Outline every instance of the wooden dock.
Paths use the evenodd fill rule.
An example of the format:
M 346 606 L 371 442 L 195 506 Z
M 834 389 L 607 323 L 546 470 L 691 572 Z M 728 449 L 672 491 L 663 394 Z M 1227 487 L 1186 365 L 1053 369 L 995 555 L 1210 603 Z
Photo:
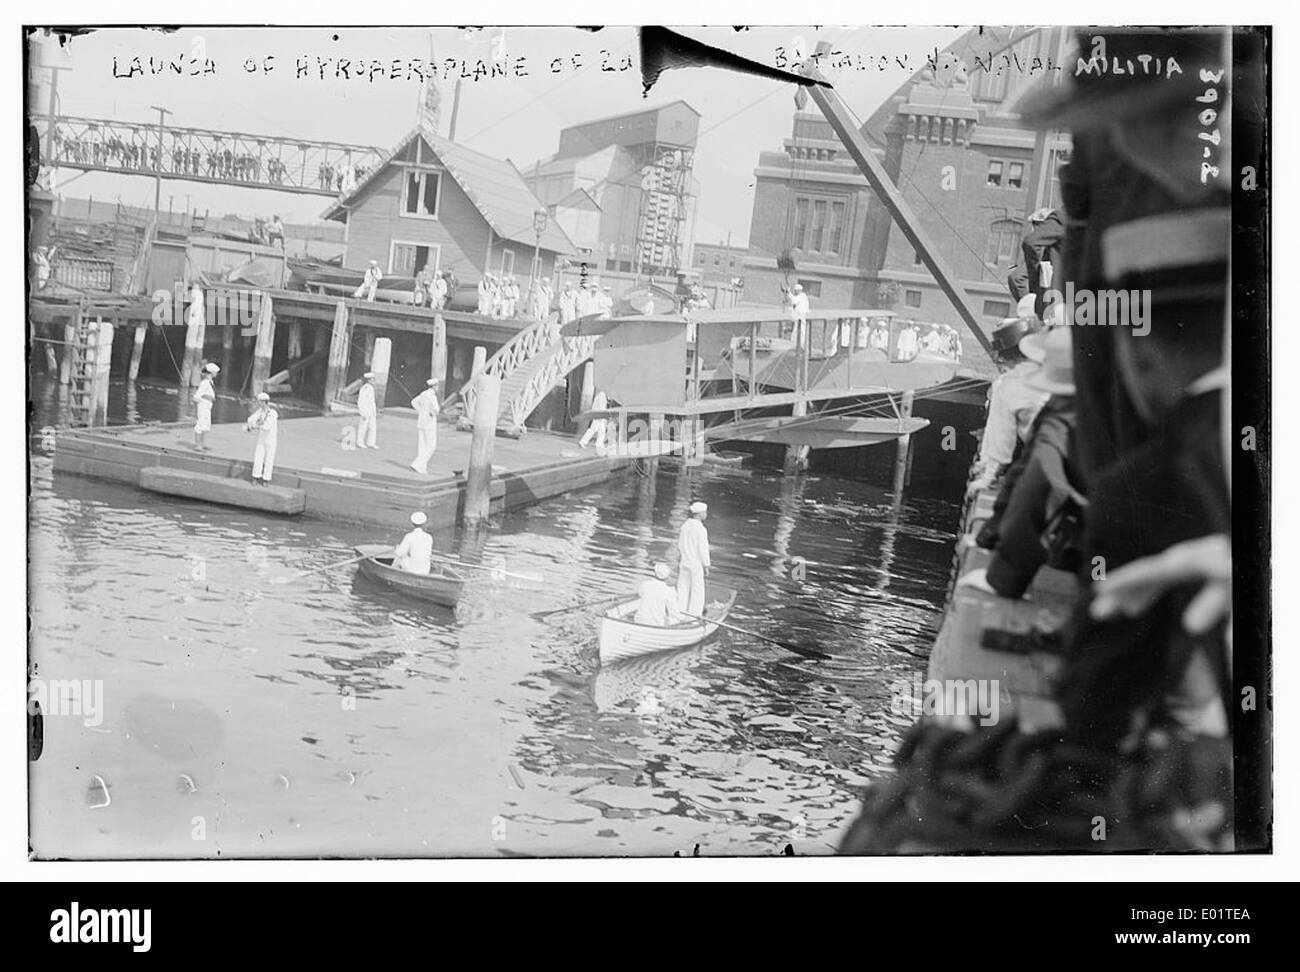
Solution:
M 1057 629 L 1065 620 L 1075 600 L 1076 584 L 1073 574 L 1043 566 L 1022 600 L 1012 600 L 967 587 L 956 587 L 950 595 L 942 625 L 929 659 L 927 678 L 937 680 L 997 680 L 1000 693 L 1000 718 L 1016 718 L 1022 731 L 1030 732 L 1062 725 L 1062 716 L 1052 696 L 1052 682 L 1060 663 L 1054 655 L 1042 651 L 1025 654 L 990 650 L 981 646 L 981 638 L 987 628 L 1027 634 L 1033 628 Z M 991 514 L 997 492 L 985 489 L 971 500 L 962 519 L 962 534 L 972 537 Z M 954 579 L 988 564 L 992 551 L 959 541 Z
M 437 449 L 425 476 L 409 467 L 416 454 L 416 422 L 413 412 L 398 409 L 380 415 L 377 450 L 344 448 L 356 426 L 356 417 L 344 415 L 281 419 L 272 489 L 278 498 L 300 489 L 303 515 L 395 527 L 406 525 L 413 510 L 424 510 L 434 528 L 457 523 L 463 499 L 471 435 L 445 423 L 439 426 Z M 249 483 L 256 436 L 239 423 L 215 424 L 207 435 L 208 452 L 194 450 L 191 422 L 60 431 L 55 445 L 55 473 L 83 475 L 141 486 L 186 479 L 191 484 L 204 482 L 193 475 L 216 478 L 209 491 L 190 486 L 187 497 L 219 503 L 239 502 L 248 496 L 240 482 Z M 629 463 L 627 455 L 598 456 L 593 450 L 580 450 L 571 436 L 529 430 L 520 440 L 497 436 L 494 446 L 491 509 L 493 513 L 521 507 L 605 480 Z

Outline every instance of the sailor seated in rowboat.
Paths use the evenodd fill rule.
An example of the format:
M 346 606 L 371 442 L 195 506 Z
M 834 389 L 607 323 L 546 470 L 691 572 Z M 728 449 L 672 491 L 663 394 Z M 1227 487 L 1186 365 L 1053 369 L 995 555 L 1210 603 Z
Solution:
M 654 577 L 646 580 L 639 587 L 638 594 L 640 599 L 634 618 L 635 623 L 644 625 L 667 626 L 680 623 L 684 620 L 678 609 L 676 591 L 666 583 L 670 573 L 670 568 L 660 561 L 654 565 Z
M 427 521 L 427 515 L 421 511 L 417 511 L 409 517 L 414 528 L 404 536 L 397 548 L 392 563 L 394 568 L 417 574 L 430 574 L 432 561 L 433 538 L 421 528 Z

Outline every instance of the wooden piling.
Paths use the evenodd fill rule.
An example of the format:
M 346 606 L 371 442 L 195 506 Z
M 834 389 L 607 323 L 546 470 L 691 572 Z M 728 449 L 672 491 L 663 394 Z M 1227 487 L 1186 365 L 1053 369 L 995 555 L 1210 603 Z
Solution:
M 94 360 L 90 393 L 90 426 L 106 426 L 114 333 L 114 326 L 108 322 L 99 321 L 91 326 L 97 330 L 94 348 Z
M 380 337 L 375 340 L 372 356 L 368 370 L 372 371 L 375 376 L 373 380 L 377 408 L 383 408 L 385 404 L 390 367 L 392 341 L 388 338 Z
M 595 389 L 594 384 L 594 362 L 589 360 L 583 366 L 581 377 L 579 413 L 585 413 L 593 407 Z M 590 424 L 590 420 L 579 422 L 577 432 L 579 436 L 583 435 Z
M 490 511 L 490 492 L 492 472 L 492 458 L 500 396 L 500 379 L 494 375 L 479 373 L 475 379 L 476 389 L 474 423 L 462 519 L 464 525 L 471 526 L 487 521 Z
M 809 449 L 808 444 L 792 444 L 787 446 L 784 463 L 784 473 L 788 475 L 800 473 L 807 470 Z M 792 416 L 797 417 L 804 417 L 807 413 L 807 403 L 803 401 L 793 403 Z
M 346 382 L 346 373 L 350 349 L 348 311 L 345 301 L 341 299 L 337 302 L 332 329 L 323 405 L 327 411 L 331 402 L 335 401 Z
M 893 491 L 896 499 L 900 498 L 904 488 L 910 480 L 911 458 L 911 434 L 904 434 L 898 438 L 897 443 L 893 482 Z M 911 418 L 914 402 L 914 391 L 908 390 L 903 393 L 899 413 L 902 419 Z
M 71 377 L 72 358 L 77 337 L 78 326 L 81 316 L 81 312 L 79 309 L 74 316 L 64 328 L 64 345 L 59 370 L 59 383 L 62 388 L 66 388 L 69 384 Z
M 289 324 L 287 342 L 287 359 L 291 364 L 303 356 L 302 345 L 302 325 L 300 321 L 294 321 Z
M 250 391 L 254 396 L 262 391 L 271 373 L 271 365 L 275 336 L 275 318 L 271 296 L 264 293 L 261 297 L 254 350 L 254 357 L 251 375 L 252 385 Z
M 133 383 L 137 380 L 142 359 L 143 350 L 147 334 L 148 322 L 141 322 L 134 327 L 132 350 L 128 370 L 128 381 Z
M 180 379 L 181 398 L 186 398 L 186 390 L 196 386 L 201 379 L 203 350 L 205 333 L 205 321 L 204 298 L 202 292 L 198 287 L 193 287 L 191 293 L 192 300 L 187 315 L 185 346 Z
M 438 379 L 443 384 L 439 387 L 446 388 L 447 370 L 447 346 L 446 323 L 444 318 L 440 313 L 436 313 L 434 317 L 431 353 L 431 373 L 430 377 Z

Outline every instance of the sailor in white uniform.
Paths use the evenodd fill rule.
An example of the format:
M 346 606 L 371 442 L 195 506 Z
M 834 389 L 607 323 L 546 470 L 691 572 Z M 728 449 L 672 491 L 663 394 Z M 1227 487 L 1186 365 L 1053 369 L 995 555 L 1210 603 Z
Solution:
M 678 543 L 680 558 L 677 591 L 678 606 L 681 611 L 697 616 L 701 614 L 705 603 L 705 580 L 710 564 L 710 549 L 707 531 L 703 523 L 707 517 L 707 504 L 696 501 L 689 508 L 690 515 L 679 531 Z
M 211 428 L 212 409 L 215 402 L 215 394 L 213 379 L 220 369 L 215 363 L 209 363 L 204 366 L 201 380 L 193 395 L 192 400 L 196 405 L 197 412 L 194 433 L 195 449 L 201 451 L 211 451 L 205 443 L 205 435 Z
M 366 372 L 363 377 L 363 383 L 358 393 L 357 403 L 359 415 L 356 437 L 357 448 L 377 448 L 377 410 L 375 389 L 373 381 L 375 376 L 374 372 Z
M 260 408 L 249 417 L 246 423 L 246 431 L 257 431 L 257 440 L 254 452 L 252 478 L 253 482 L 263 485 L 269 485 L 273 475 L 278 433 L 278 415 L 276 407 L 270 402 L 270 394 L 263 392 L 257 396 Z
M 437 439 L 437 426 L 440 403 L 437 387 L 439 379 L 431 378 L 427 380 L 427 388 L 412 400 L 411 405 L 417 414 L 417 432 L 418 436 L 417 457 L 410 466 L 420 474 L 427 474 L 429 461 L 436 449 Z
M 670 574 L 670 568 L 661 562 L 654 565 L 654 577 L 643 581 L 638 590 L 639 602 L 634 617 L 635 623 L 644 625 L 665 626 L 680 623 L 683 619 L 679 613 L 676 593 L 666 582 Z
M 393 562 L 395 568 L 418 574 L 429 574 L 431 569 L 433 542 L 432 537 L 421 528 L 427 521 L 426 513 L 420 511 L 411 514 L 410 520 L 414 528 L 405 535 L 396 549 Z

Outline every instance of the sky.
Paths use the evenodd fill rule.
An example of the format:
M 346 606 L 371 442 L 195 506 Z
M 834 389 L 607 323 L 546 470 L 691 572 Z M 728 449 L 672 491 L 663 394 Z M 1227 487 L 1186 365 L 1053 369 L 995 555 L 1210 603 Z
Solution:
M 694 173 L 701 187 L 694 242 L 746 244 L 752 212 L 754 171 L 760 151 L 779 151 L 795 113 L 794 85 L 710 68 L 666 70 L 646 99 L 642 97 L 636 30 L 613 26 L 594 32 L 567 27 L 485 29 L 473 32 L 450 28 L 203 28 L 164 33 L 136 28 L 108 28 L 73 39 L 63 50 L 48 44 L 49 56 L 66 69 L 58 74 L 58 112 L 68 115 L 156 123 L 155 105 L 171 110 L 170 125 L 339 141 L 391 149 L 416 123 L 421 87 L 418 80 L 334 78 L 333 62 L 429 60 L 431 46 L 438 63 L 453 58 L 473 68 L 503 49 L 510 70 L 505 77 L 464 80 L 456 140 L 484 153 L 513 161 L 521 170 L 556 151 L 560 130 L 568 125 L 684 99 L 702 114 Z M 863 120 L 924 64 L 926 56 L 961 35 L 958 28 L 934 28 L 694 27 L 679 32 L 775 67 L 825 40 L 844 55 L 842 66 L 823 70 L 852 111 Z M 319 220 L 325 198 L 164 180 L 162 207 L 208 209 L 215 215 L 280 215 L 288 222 Z M 153 179 L 63 169 L 56 190 L 69 197 L 152 205 Z M 196 76 L 150 75 L 148 57 L 193 60 Z M 447 133 L 455 77 L 442 82 L 442 135 Z M 312 75 L 296 78 L 298 58 L 307 58 Z M 146 73 L 127 78 L 133 58 L 138 58 Z M 318 58 L 329 62 L 327 81 L 319 78 Z M 200 71 L 209 59 L 214 73 Z

